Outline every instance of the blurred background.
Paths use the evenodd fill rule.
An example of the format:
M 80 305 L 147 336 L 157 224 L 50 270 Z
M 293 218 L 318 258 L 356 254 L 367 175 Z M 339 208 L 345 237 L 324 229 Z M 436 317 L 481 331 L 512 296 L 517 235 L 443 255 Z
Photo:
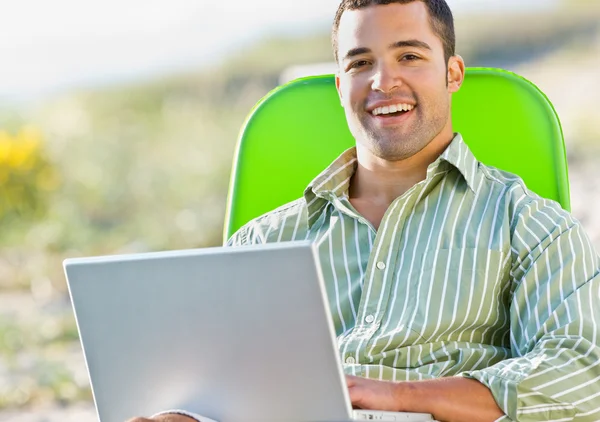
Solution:
M 62 269 L 62 259 L 69 257 L 206 247 L 220 244 L 232 154 L 239 129 L 252 105 L 278 84 L 300 75 L 334 71 L 328 33 L 339 0 L 304 0 L 300 2 L 269 0 L 210 2 L 206 0 L 55 0 L 47 3 L 39 0 L 2 1 L 0 5 L 0 341 L 0 420 L 16 422 L 95 421 L 89 385 Z M 495 66 L 515 71 L 537 84 L 552 100 L 563 123 L 569 158 L 573 209 L 600 251 L 600 178 L 595 166 L 600 148 L 600 123 L 595 99 L 600 98 L 600 2 L 593 0 L 448 0 L 457 20 L 458 50 L 470 66 Z

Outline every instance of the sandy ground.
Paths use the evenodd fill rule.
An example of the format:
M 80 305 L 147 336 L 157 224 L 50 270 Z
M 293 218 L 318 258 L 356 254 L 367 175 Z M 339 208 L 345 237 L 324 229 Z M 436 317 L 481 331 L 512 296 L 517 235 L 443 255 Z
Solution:
M 0 420 L 7 422 L 98 422 L 96 415 L 95 410 L 91 403 L 87 403 L 67 408 L 53 408 L 37 409 L 34 411 L 25 411 L 21 412 L 17 411 L 0 412 Z

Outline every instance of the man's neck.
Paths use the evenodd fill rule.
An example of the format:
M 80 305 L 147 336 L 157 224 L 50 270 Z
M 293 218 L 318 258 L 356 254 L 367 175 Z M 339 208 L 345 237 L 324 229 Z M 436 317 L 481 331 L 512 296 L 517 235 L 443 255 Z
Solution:
M 377 228 L 385 212 L 394 200 L 402 195 L 412 187 L 426 178 L 428 166 L 436 160 L 445 150 L 451 142 L 454 135 L 442 137 L 438 136 L 422 150 L 413 156 L 401 161 L 388 161 L 374 156 L 361 145 L 357 145 L 357 151 L 358 165 L 355 173 L 351 180 L 349 190 L 349 198 L 354 207 Z

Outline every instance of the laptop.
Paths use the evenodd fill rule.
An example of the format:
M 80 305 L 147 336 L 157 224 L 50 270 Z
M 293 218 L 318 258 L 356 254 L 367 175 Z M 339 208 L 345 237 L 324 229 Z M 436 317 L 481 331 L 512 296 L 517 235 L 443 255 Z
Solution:
M 354 420 L 428 421 L 434 418 L 425 414 L 352 411 L 340 360 L 316 248 L 308 242 L 289 242 L 267 245 L 219 248 L 101 257 L 68 259 L 63 263 L 100 422 L 122 422 L 135 416 L 145 416 L 169 409 L 181 409 L 200 414 L 219 422 L 340 422 Z

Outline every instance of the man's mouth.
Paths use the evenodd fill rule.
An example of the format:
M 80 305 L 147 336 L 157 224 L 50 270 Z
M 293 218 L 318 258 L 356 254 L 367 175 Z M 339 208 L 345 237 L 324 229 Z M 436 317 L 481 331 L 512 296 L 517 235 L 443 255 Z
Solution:
M 413 110 L 415 106 L 409 104 L 399 103 L 399 104 L 387 106 L 379 107 L 371 111 L 371 114 L 374 116 L 391 117 L 400 116 L 409 112 Z

